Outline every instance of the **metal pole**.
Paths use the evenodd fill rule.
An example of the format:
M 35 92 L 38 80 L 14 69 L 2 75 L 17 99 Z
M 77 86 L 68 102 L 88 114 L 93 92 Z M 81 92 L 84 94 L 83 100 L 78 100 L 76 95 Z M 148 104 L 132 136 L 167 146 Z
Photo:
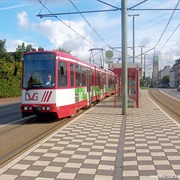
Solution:
M 135 32 L 134 21 L 135 17 L 133 15 L 133 63 L 135 63 Z
M 121 9 L 122 7 L 121 14 L 121 18 L 122 26 L 121 24 L 122 34 L 122 115 L 126 115 L 127 111 L 127 0 L 121 0 Z

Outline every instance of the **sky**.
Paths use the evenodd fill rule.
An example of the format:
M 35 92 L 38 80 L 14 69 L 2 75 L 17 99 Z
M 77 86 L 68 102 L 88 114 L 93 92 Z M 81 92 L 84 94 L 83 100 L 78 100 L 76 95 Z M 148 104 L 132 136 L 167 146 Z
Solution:
M 122 25 L 121 20 L 121 11 L 116 9 L 121 7 L 121 0 L 38 0 L 0 0 L 0 40 L 6 39 L 6 51 L 15 51 L 17 47 L 23 43 L 30 44 L 35 48 L 42 47 L 46 50 L 51 50 L 59 48 L 62 48 L 71 52 L 71 54 L 83 60 L 88 61 L 93 56 L 99 65 L 99 59 L 103 60 L 105 58 L 103 54 L 99 49 L 103 49 L 103 52 L 110 50 L 113 48 L 114 58 L 114 62 L 121 62 L 121 50 L 122 44 L 121 29 Z M 159 56 L 159 69 L 163 69 L 168 64 L 171 68 L 180 55 L 180 0 L 127 0 L 128 15 L 137 15 L 139 16 L 134 16 L 135 62 L 141 62 L 141 48 L 140 46 L 144 46 L 142 50 L 147 55 L 143 56 L 143 60 L 145 56 L 146 76 L 152 76 L 153 55 Z M 133 49 L 133 16 L 127 16 L 127 24 L 128 60 L 129 64 L 133 62 Z M 40 17 L 37 15 L 44 15 L 48 14 L 52 16 Z M 57 13 L 67 13 L 55 16 L 53 16 Z M 83 12 L 74 14 L 70 12 Z M 172 10 L 176 8 L 178 9 L 176 11 Z M 93 12 L 95 11 L 102 11 L 100 12 Z

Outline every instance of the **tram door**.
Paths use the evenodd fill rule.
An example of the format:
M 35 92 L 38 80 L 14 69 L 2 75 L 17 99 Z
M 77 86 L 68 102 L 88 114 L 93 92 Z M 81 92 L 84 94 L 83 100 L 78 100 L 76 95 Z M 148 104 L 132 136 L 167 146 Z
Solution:
M 92 95 L 91 90 L 91 73 L 90 69 L 87 69 L 87 106 L 90 106 L 91 104 L 91 99 Z

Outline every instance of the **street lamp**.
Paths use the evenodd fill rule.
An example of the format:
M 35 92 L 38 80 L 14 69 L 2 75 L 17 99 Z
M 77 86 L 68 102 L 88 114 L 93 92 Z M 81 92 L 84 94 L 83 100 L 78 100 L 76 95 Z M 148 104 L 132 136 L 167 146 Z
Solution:
M 134 24 L 135 16 L 139 16 L 139 14 L 135 14 L 131 15 L 128 15 L 130 18 L 132 15 L 133 19 L 133 63 L 135 63 L 135 31 Z

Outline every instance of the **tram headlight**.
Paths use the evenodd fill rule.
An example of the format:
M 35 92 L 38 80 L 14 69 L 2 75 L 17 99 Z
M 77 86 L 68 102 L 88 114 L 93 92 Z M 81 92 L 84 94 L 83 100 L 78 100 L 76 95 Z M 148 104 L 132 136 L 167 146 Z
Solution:
M 26 106 L 24 106 L 24 110 L 27 111 L 28 109 L 28 107 Z
M 51 108 L 48 106 L 46 108 L 47 111 L 50 111 Z
M 31 107 L 30 105 L 29 110 L 32 111 L 32 106 Z
M 41 110 L 42 109 L 44 112 L 46 110 L 45 107 L 46 106 L 42 106 Z

